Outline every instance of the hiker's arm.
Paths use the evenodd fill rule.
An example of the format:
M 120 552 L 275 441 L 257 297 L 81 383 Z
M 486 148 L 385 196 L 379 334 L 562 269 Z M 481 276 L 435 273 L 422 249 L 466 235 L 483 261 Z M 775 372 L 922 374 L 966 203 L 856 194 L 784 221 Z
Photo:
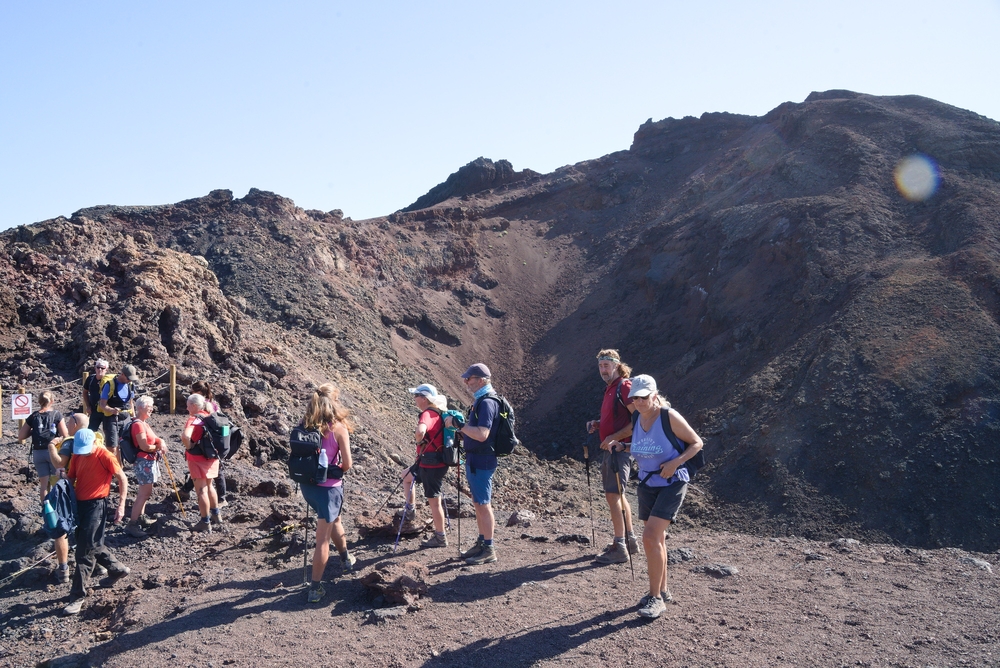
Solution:
M 61 419 L 58 423 L 57 430 L 58 435 L 64 438 L 68 438 L 68 430 L 65 423 L 65 419 Z
M 680 456 L 661 465 L 660 477 L 669 478 L 675 474 L 678 468 L 697 454 L 703 448 L 703 441 L 677 411 L 669 409 L 670 427 L 675 435 L 688 446 Z
M 88 391 L 85 386 L 82 391 L 82 399 L 83 411 L 86 415 L 90 415 L 93 409 L 90 405 L 89 399 L 89 395 Z
M 185 449 L 188 450 L 193 446 L 191 439 L 193 433 L 194 425 L 190 424 L 185 427 L 182 433 L 181 437 L 182 443 Z
M 415 440 L 418 445 L 424 440 L 427 434 L 427 426 L 423 423 L 419 423 L 416 429 L 414 434 Z
M 147 437 L 147 433 L 145 429 L 140 429 L 138 436 L 133 439 L 137 447 L 144 452 L 154 452 L 156 449 L 155 443 L 150 443 Z
M 334 425 L 333 431 L 338 443 L 341 463 L 340 464 L 341 469 L 346 472 L 352 467 L 353 463 L 350 447 L 350 435 L 347 429 L 342 423 L 339 422 Z
M 26 421 L 19 427 L 18 434 L 18 441 L 24 441 L 29 437 L 31 433 L 31 425 Z
M 126 502 L 128 495 L 128 484 L 126 475 L 123 469 L 116 467 L 114 475 L 118 483 L 119 493 L 119 503 L 115 513 L 114 522 L 118 522 L 124 517 L 125 513 Z
M 63 469 L 69 464 L 69 456 L 63 457 L 59 455 L 59 449 L 61 446 L 65 439 L 57 437 L 48 442 L 48 451 L 51 464 L 57 469 Z
M 632 426 L 631 421 L 625 425 L 625 427 L 610 435 L 601 443 L 600 448 L 604 450 L 611 451 L 611 442 L 617 442 L 632 435 Z
M 489 436 L 490 431 L 490 427 L 473 426 L 465 425 L 461 429 L 457 430 L 464 435 L 478 442 L 485 442 Z

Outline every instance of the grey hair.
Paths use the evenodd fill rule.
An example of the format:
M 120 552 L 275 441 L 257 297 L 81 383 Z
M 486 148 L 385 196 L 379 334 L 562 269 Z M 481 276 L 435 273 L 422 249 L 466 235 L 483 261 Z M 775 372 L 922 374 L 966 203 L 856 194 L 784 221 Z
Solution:
M 136 407 L 143 407 L 152 408 L 154 405 L 154 398 L 148 395 L 144 395 L 135 400 Z
M 206 404 L 206 400 L 202 395 L 198 394 L 192 394 L 187 397 L 187 406 L 195 405 L 198 410 L 204 410 Z

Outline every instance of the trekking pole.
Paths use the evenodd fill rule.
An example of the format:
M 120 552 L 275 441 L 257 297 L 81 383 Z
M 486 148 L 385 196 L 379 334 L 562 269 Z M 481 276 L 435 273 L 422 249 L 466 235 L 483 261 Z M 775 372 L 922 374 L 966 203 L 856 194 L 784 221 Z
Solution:
M 179 495 L 179 491 L 176 484 L 176 481 L 172 473 L 168 460 L 166 456 L 161 456 L 164 462 L 170 478 L 172 483 L 173 488 L 175 492 L 182 515 L 182 517 L 186 517 L 186 513 L 183 504 Z
M 588 498 L 592 531 L 592 544 L 596 546 L 596 536 L 594 524 L 594 520 L 592 498 L 592 492 L 590 470 L 590 462 L 588 446 L 585 443 L 583 447 L 585 468 L 586 472 L 588 493 Z
M 399 480 L 394 487 L 390 493 L 382 503 L 376 512 L 373 516 L 377 516 L 379 512 L 383 510 L 389 501 L 391 499 L 402 484 L 402 483 L 405 478 L 404 474 Z M 409 471 L 411 469 L 414 467 L 410 467 Z M 414 466 L 417 466 L 416 462 Z
M 308 552 L 308 526 L 309 512 L 311 507 L 307 500 L 307 511 L 304 526 L 304 536 L 305 534 L 303 549 L 303 584 L 309 584 L 307 560 Z
M 396 552 L 400 541 L 402 527 L 405 522 L 406 518 L 406 508 L 404 503 L 401 517 L 396 539 L 393 551 L 394 556 Z M 414 484 L 412 477 L 411 482 L 409 489 L 410 492 L 412 492 Z M 409 498 L 409 491 L 407 494 L 407 498 Z
M 619 503 L 622 514 L 623 526 L 627 528 L 627 524 L 624 502 L 623 491 L 618 464 L 618 452 L 613 450 L 613 462 L 619 497 Z M 633 557 L 628 549 L 627 538 L 626 540 L 626 555 L 627 553 L 633 583 L 635 579 Z
M 459 557 L 461 557 L 461 474 L 462 465 L 460 457 L 457 469 L 456 498 L 457 530 L 458 535 L 457 548 Z

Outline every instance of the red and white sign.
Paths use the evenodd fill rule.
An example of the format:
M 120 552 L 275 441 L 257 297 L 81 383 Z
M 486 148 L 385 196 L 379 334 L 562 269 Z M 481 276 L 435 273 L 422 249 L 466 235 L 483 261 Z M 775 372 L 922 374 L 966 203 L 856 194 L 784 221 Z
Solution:
M 14 394 L 11 401 L 12 419 L 25 419 L 31 415 L 32 411 L 32 394 Z

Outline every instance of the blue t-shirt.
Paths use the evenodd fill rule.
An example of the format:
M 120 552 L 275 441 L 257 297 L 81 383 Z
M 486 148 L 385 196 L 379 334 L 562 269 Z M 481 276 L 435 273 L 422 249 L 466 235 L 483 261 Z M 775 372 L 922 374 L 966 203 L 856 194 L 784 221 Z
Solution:
M 664 432 L 664 428 L 671 429 L 670 424 L 662 424 L 663 412 L 656 419 L 647 432 L 642 429 L 641 418 L 636 421 L 632 436 L 631 453 L 639 468 L 639 481 L 645 480 L 649 473 L 656 472 L 644 483 L 649 487 L 663 487 L 679 481 L 690 482 L 690 477 L 687 469 L 682 467 L 669 479 L 662 478 L 659 474 L 660 466 L 664 463 L 679 457 L 681 453 L 673 445 Z
M 104 385 L 101 394 L 101 400 L 108 401 L 108 407 L 123 408 L 127 407 L 129 401 L 133 399 L 132 385 L 129 381 L 121 385 L 116 379 Z M 120 400 L 120 404 L 110 396 L 112 386 L 114 386 L 118 400 Z
M 497 457 L 493 454 L 493 443 L 496 437 L 493 427 L 498 413 L 499 402 L 488 395 L 483 397 L 476 402 L 467 422 L 467 426 L 484 427 L 490 430 L 488 438 L 484 442 L 477 441 L 467 436 L 463 436 L 463 442 L 466 454 L 466 460 L 469 465 L 478 470 L 494 470 L 497 466 Z

